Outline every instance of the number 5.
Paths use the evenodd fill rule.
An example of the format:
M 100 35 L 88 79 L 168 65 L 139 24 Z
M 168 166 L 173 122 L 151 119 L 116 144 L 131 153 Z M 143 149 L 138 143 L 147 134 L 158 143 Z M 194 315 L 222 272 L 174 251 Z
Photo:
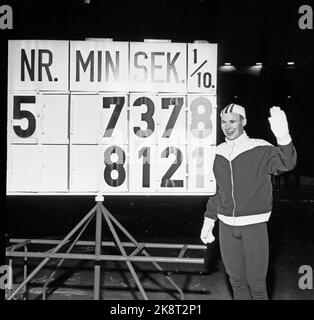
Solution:
M 21 104 L 24 103 L 30 103 L 34 104 L 36 103 L 35 96 L 14 96 L 13 107 L 13 119 L 18 120 L 25 118 L 28 120 L 28 125 L 27 129 L 23 129 L 19 126 L 13 126 L 14 131 L 16 135 L 22 138 L 26 138 L 29 137 L 35 132 L 36 128 L 36 120 L 34 115 L 29 111 L 25 110 L 21 110 Z

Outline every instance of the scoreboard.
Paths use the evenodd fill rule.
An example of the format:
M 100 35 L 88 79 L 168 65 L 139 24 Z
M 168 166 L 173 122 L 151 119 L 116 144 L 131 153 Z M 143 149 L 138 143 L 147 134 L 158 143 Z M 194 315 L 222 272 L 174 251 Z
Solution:
M 131 42 L 98 41 L 13 40 L 9 42 L 8 63 L 7 179 L 7 195 L 94 195 L 101 194 L 138 195 L 207 195 L 215 193 L 216 184 L 212 169 L 215 155 L 217 106 L 216 99 L 217 44 L 205 43 Z

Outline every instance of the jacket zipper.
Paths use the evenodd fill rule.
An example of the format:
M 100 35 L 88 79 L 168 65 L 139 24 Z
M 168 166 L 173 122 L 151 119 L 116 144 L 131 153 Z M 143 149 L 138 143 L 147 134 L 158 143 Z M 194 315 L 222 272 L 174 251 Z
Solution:
M 233 219 L 233 227 L 235 224 L 235 212 L 236 204 L 234 196 L 234 186 L 233 173 L 231 161 L 231 155 L 233 151 L 233 147 L 232 146 L 231 153 L 229 155 L 230 174 L 231 176 L 232 194 L 232 197 L 234 206 L 233 209 L 232 213 Z

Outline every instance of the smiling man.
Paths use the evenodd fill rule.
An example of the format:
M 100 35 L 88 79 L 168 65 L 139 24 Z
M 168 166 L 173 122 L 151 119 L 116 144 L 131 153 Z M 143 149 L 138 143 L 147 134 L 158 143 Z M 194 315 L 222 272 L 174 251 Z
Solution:
M 266 284 L 266 278 L 268 265 L 269 251 L 267 225 L 272 209 L 272 192 L 271 175 L 276 175 L 293 169 L 296 164 L 296 151 L 292 142 L 285 113 L 278 107 L 271 107 L 269 120 L 271 129 L 276 137 L 278 146 L 274 146 L 264 140 L 249 138 L 244 129 L 247 122 L 245 109 L 241 106 L 236 104 L 229 104 L 220 113 L 222 130 L 226 138 L 224 143 L 218 145 L 213 168 L 216 180 L 217 188 L 217 193 L 209 198 L 204 216 L 204 222 L 201 234 L 201 239 L 204 244 L 211 243 L 215 239 L 212 233 L 216 219 L 219 218 L 219 240 L 222 259 L 233 290 L 234 299 L 245 299 L 264 300 L 268 299 Z
M 229 141 L 233 140 L 241 136 L 244 130 L 244 126 L 246 125 L 246 119 L 245 112 L 244 108 L 238 105 L 234 104 L 231 104 L 228 106 L 222 111 L 221 116 L 221 127 L 224 134 Z

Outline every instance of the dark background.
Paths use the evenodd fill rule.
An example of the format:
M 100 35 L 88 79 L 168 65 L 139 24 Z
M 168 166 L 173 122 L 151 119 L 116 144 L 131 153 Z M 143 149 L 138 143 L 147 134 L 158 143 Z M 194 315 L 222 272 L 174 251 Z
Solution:
M 83 0 L 61 1 L 7 1 L 0 3 L 11 5 L 13 10 L 13 30 L 0 30 L 1 43 L 0 54 L 1 148 L 1 190 L 6 208 L 1 214 L 1 228 L 8 237 L 56 236 L 65 234 L 94 204 L 94 197 L 5 197 L 6 147 L 7 39 L 43 39 L 82 40 L 86 38 L 111 38 L 122 41 L 142 41 L 146 39 L 170 39 L 174 42 L 191 42 L 202 39 L 218 44 L 218 67 L 225 62 L 231 63 L 237 70 L 230 72 L 218 70 L 217 88 L 218 112 L 227 103 L 236 102 L 246 107 L 248 119 L 246 130 L 250 136 L 276 143 L 267 121 L 269 109 L 272 105 L 279 105 L 286 111 L 292 136 L 298 151 L 299 160 L 298 167 L 300 174 L 310 177 L 314 177 L 314 137 L 313 133 L 314 97 L 314 30 L 300 30 L 297 23 L 300 16 L 298 10 L 300 5 L 308 4 L 314 6 L 310 1 L 272 1 L 244 0 L 240 1 L 180 0 L 143 0 L 131 1 L 113 0 L 109 1 L 91 0 L 90 4 L 85 4 Z M 131 219 L 138 214 L 145 220 L 145 216 L 150 216 L 157 220 L 156 234 L 150 233 L 151 237 L 157 236 L 160 229 L 164 229 L 165 235 L 171 237 L 171 228 L 177 228 L 176 221 L 170 222 L 171 215 L 182 213 L 182 235 L 198 236 L 207 199 L 203 197 L 189 197 L 183 200 L 179 197 L 125 197 L 107 197 L 104 203 L 126 223 L 132 223 L 138 236 L 145 235 L 145 222 L 140 227 Z M 248 68 L 257 62 L 263 62 L 263 67 L 258 75 L 249 74 Z M 218 126 L 218 144 L 223 138 Z M 295 61 L 294 66 L 287 66 L 287 61 Z M 163 227 L 169 220 L 169 230 Z M 189 223 L 193 224 L 194 228 L 189 228 Z

